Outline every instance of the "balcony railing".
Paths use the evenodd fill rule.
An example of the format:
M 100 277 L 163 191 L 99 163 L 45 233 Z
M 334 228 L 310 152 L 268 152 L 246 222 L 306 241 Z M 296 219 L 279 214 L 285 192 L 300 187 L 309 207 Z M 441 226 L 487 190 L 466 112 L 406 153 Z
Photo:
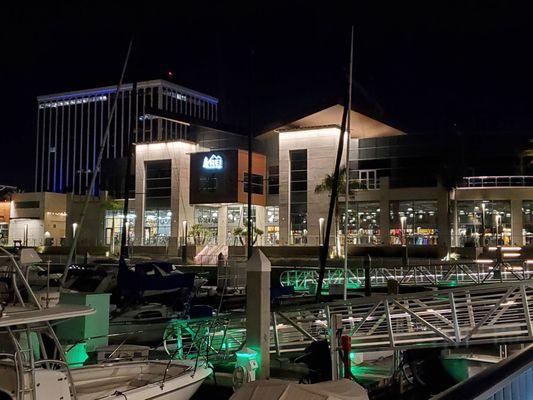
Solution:
M 533 176 L 474 176 L 472 177 L 464 177 L 460 187 L 474 188 L 497 187 L 533 187 Z

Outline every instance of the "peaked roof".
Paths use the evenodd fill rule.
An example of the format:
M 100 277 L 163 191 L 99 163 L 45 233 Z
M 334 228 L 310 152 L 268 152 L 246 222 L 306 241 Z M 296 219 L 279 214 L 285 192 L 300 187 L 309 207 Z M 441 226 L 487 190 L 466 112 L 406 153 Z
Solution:
M 282 132 L 332 126 L 340 127 L 343 113 L 343 106 L 336 104 L 283 125 L 273 129 L 273 131 Z M 404 135 L 405 133 L 396 128 L 361 113 L 352 109 L 350 114 L 351 126 L 350 130 L 352 138 L 365 138 Z

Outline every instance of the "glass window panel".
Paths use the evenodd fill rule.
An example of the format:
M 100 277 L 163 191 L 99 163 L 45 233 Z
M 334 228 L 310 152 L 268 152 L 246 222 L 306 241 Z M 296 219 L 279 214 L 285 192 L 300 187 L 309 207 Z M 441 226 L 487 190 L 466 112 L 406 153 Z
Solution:
M 380 243 L 380 210 L 378 202 L 357 202 L 357 203 L 349 205 L 348 212 L 348 243 L 353 244 L 375 245 Z M 345 203 L 339 203 L 339 218 L 340 222 L 339 227 L 344 234 L 345 215 Z
M 523 245 L 529 245 L 533 244 L 533 200 L 525 200 L 522 204 L 522 208 L 523 228 L 522 232 L 523 236 Z
M 437 245 L 439 233 L 437 227 L 437 200 L 419 200 L 415 201 L 390 201 L 390 244 L 415 245 Z
M 458 229 L 456 240 L 459 246 L 476 246 L 507 245 L 512 244 L 511 237 L 511 206 L 510 201 L 493 201 L 476 200 L 472 201 L 457 201 L 457 212 Z
M 290 242 L 293 244 L 303 244 L 307 243 L 307 159 L 307 150 L 294 150 L 290 152 L 290 175 L 291 179 L 290 186 Z

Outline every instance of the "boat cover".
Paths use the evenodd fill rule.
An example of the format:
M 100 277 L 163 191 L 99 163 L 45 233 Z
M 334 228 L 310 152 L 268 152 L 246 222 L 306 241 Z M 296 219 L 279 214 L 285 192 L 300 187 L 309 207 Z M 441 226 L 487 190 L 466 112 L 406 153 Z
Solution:
M 192 288 L 194 284 L 195 273 L 170 273 L 168 269 L 168 263 L 160 262 L 156 262 L 138 263 L 133 270 L 128 268 L 124 260 L 120 258 L 119 263 L 119 271 L 117 281 L 119 288 L 124 295 L 131 294 L 136 294 L 141 296 L 146 291 L 162 291 L 177 290 L 181 288 Z M 162 270 L 165 274 L 160 274 Z
M 291 381 L 273 379 L 268 380 L 260 380 L 251 382 L 244 385 L 238 391 L 234 393 L 230 400 L 334 400 L 368 400 L 369 398 L 365 389 L 360 385 L 353 381 L 345 379 L 337 381 L 329 381 L 313 384 L 301 384 Z

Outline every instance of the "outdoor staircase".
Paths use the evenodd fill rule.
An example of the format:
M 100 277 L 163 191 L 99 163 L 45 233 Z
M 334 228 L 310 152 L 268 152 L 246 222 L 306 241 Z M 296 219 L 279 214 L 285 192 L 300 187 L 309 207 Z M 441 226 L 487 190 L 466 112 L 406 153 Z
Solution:
M 228 256 L 228 246 L 219 244 L 217 245 L 206 245 L 194 258 L 195 264 L 200 265 L 217 265 L 219 255 L 222 254 L 225 261 Z

